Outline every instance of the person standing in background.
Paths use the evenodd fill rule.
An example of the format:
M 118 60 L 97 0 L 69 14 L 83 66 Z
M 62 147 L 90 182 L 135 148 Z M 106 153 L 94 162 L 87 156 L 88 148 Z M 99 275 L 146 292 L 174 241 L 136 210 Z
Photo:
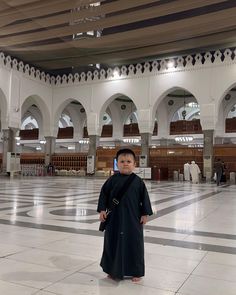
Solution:
M 188 162 L 184 164 L 184 180 L 186 181 L 190 181 L 190 166 L 189 162 Z
M 190 174 L 192 179 L 192 183 L 196 184 L 199 183 L 199 175 L 201 172 L 198 165 L 194 162 L 196 161 L 192 161 L 190 165 Z
M 220 184 L 221 179 L 223 172 L 224 169 L 222 161 L 219 159 L 218 158 L 214 166 L 214 170 L 216 174 L 216 181 L 218 187 Z
M 223 169 L 221 180 L 222 183 L 226 183 L 226 170 L 227 168 L 225 163 L 223 162 L 225 161 L 222 161 Z

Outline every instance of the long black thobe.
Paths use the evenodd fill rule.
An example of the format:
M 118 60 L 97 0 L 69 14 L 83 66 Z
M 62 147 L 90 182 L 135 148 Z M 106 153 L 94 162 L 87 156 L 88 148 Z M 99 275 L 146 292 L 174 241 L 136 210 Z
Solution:
M 144 276 L 144 252 L 143 225 L 139 223 L 141 216 L 153 214 L 148 193 L 145 185 L 143 181 L 140 177 L 136 176 L 127 189 L 118 206 L 112 211 L 110 219 L 105 231 L 104 240 L 104 245 L 102 257 L 100 265 L 103 269 L 103 271 L 115 278 L 122 279 L 126 276 L 139 277 Z M 109 208 L 110 208 L 112 200 L 127 179 L 128 175 L 118 173 L 109 178 L 104 184 L 100 193 L 97 211 L 100 212 Z

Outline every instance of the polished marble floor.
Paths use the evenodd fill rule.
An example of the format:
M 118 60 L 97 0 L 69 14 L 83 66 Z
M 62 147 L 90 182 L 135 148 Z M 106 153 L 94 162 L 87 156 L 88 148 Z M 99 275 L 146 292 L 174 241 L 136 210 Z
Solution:
M 236 295 L 236 185 L 226 185 L 218 187 L 214 184 L 195 184 L 176 182 L 158 182 L 146 181 L 155 214 L 150 218 L 148 223 L 145 227 L 145 246 L 146 276 L 138 283 L 133 283 L 129 280 L 116 282 L 106 278 L 99 265 L 103 241 L 102 235 L 98 230 L 98 216 L 96 212 L 97 199 L 101 186 L 105 180 L 100 178 L 51 177 L 37 178 L 27 177 L 23 178 L 0 178 L 0 294 L 7 295 L 56 295 L 78 295 L 82 294 L 93 295 L 99 294 L 106 295 L 127 295 L 140 294 L 151 295 Z

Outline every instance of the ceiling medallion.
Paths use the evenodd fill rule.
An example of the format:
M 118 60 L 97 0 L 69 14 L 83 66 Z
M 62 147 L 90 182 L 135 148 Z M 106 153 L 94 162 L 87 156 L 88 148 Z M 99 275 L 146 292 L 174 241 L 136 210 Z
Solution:
M 228 94 L 225 96 L 225 100 L 227 101 L 230 100 L 231 96 L 232 95 Z

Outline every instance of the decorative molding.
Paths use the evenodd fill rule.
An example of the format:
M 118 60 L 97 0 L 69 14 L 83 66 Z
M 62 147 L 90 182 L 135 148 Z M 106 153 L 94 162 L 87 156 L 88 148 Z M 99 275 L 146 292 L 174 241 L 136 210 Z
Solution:
M 123 79 L 147 76 L 147 75 L 166 74 L 186 70 L 193 70 L 206 67 L 213 66 L 236 64 L 236 48 L 231 49 L 227 48 L 222 50 L 216 50 L 212 52 L 199 53 L 185 56 L 181 56 L 174 58 L 166 58 L 143 63 L 124 65 L 118 67 L 98 70 L 85 72 L 66 75 L 66 74 L 54 76 L 48 74 L 18 60 L 8 55 L 7 56 L 2 52 L 0 52 L 0 67 L 4 67 L 8 69 L 12 69 L 20 72 L 32 79 L 32 78 L 39 81 L 56 86 L 67 85 L 80 84 L 103 81 L 111 81 L 115 79 Z

